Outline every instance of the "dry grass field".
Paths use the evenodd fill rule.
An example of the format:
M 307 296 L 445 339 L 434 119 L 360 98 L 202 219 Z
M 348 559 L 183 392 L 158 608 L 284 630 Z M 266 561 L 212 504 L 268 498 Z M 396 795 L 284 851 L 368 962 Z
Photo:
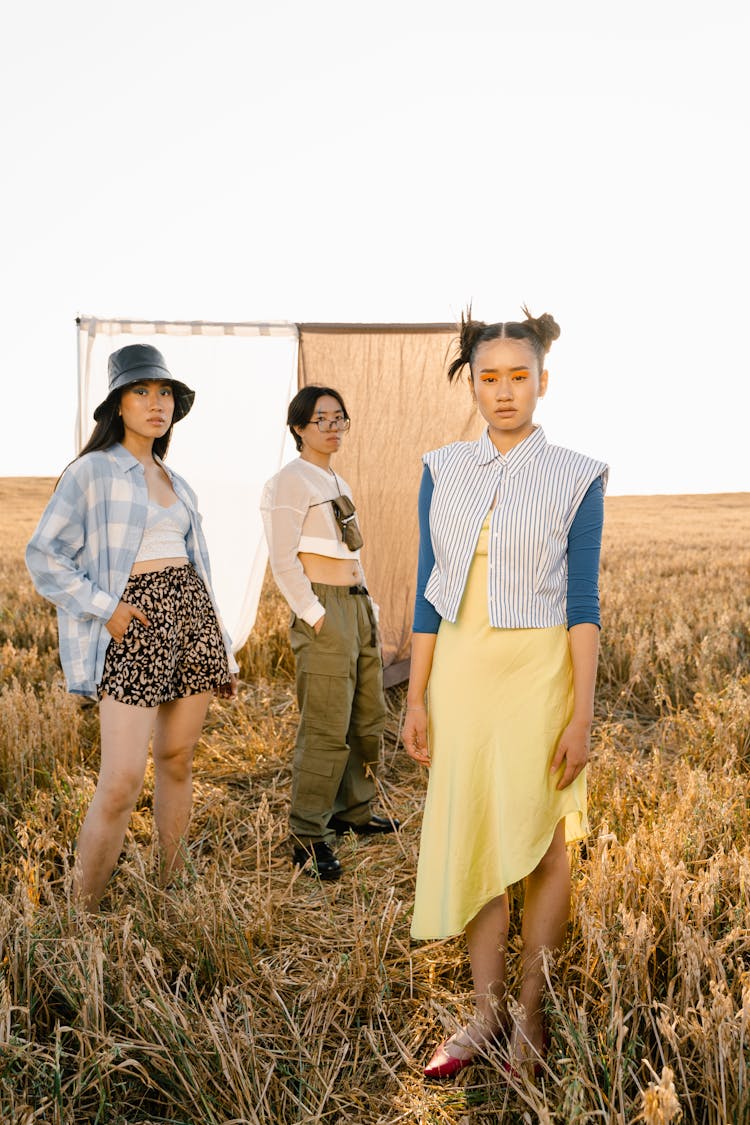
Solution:
M 96 710 L 65 695 L 58 672 L 54 614 L 30 589 L 21 554 L 52 482 L 4 480 L 0 487 L 0 1118 L 3 1123 L 66 1125 L 413 1123 L 417 1125 L 488 1125 L 492 1123 L 750 1123 L 750 497 L 743 495 L 608 499 L 603 582 L 604 629 L 598 712 L 590 777 L 591 836 L 573 858 L 575 901 L 568 945 L 548 971 L 549 1058 L 539 1080 L 509 1080 L 500 1067 L 501 1049 L 445 1086 L 425 1084 L 420 1069 L 439 1035 L 470 1007 L 470 978 L 461 940 L 412 946 L 409 926 L 424 776 L 397 746 L 403 692 L 392 690 L 382 773 L 382 803 L 405 823 L 398 838 L 341 844 L 346 877 L 329 887 L 294 873 L 287 856 L 285 821 L 295 714 L 283 606 L 267 585 L 256 631 L 241 656 L 243 679 L 238 703 L 214 703 L 197 757 L 189 869 L 169 894 L 156 887 L 148 781 L 99 918 L 78 918 L 70 905 L 71 846 L 94 785 L 97 763 Z

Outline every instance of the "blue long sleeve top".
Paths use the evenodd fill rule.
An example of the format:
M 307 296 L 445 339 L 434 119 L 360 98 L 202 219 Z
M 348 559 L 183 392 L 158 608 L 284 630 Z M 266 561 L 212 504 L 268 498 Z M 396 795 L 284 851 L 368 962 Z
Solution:
M 598 579 L 603 521 L 603 481 L 598 476 L 589 487 L 578 508 L 568 535 L 566 616 L 568 627 L 589 621 L 600 627 Z M 435 565 L 435 558 L 430 531 L 430 513 L 434 484 L 429 467 L 425 466 L 420 487 L 418 505 L 420 532 L 417 583 L 413 631 L 421 633 L 437 633 L 442 618 L 435 608 L 424 596 L 427 583 Z

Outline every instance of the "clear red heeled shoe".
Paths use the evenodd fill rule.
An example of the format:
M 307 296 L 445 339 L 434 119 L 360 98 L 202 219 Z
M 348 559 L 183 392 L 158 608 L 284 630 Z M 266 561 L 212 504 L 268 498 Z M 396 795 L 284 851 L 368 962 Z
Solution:
M 451 1078 L 474 1062 L 474 1054 L 472 1050 L 469 1055 L 462 1057 L 450 1054 L 448 1049 L 454 1036 L 439 1045 L 428 1064 L 424 1068 L 423 1073 L 425 1078 L 435 1080 Z
M 477 1053 L 484 1044 L 496 1042 L 501 1033 L 501 1028 L 487 1034 L 470 1025 L 466 1028 L 462 1028 L 442 1043 L 436 1050 L 423 1072 L 425 1078 L 441 1080 L 451 1078 L 475 1062 Z M 463 1055 L 450 1054 L 451 1045 L 467 1053 Z M 476 1033 L 472 1039 L 472 1031 Z M 463 1036 L 464 1042 L 460 1041 Z

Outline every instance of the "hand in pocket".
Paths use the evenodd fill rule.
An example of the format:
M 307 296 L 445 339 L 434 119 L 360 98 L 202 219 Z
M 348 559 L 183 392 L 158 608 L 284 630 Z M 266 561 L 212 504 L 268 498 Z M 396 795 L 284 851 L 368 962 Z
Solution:
M 134 618 L 150 628 L 150 622 L 144 613 L 139 608 L 121 600 L 115 611 L 106 623 L 106 627 L 116 643 L 121 643 L 131 622 Z

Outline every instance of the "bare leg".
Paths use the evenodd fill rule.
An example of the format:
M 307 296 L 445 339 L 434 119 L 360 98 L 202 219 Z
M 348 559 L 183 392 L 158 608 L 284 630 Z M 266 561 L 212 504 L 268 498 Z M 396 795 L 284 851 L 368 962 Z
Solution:
M 161 879 L 163 886 L 184 865 L 184 848 L 192 802 L 192 773 L 193 751 L 200 735 L 211 696 L 209 691 L 175 700 L 160 706 L 154 734 L 153 749 L 155 780 L 153 807 L 159 841 L 161 865 Z
M 490 1032 L 495 1032 L 505 1016 L 506 1004 L 505 988 L 507 944 L 509 921 L 508 898 L 505 894 L 489 901 L 466 926 L 466 934 L 473 979 L 478 1017 Z
M 435 1052 L 425 1072 L 444 1066 L 452 1059 L 472 1059 L 476 1049 L 495 1034 L 504 1020 L 506 1008 L 506 963 L 509 911 L 507 894 L 491 899 L 465 927 L 475 993 L 476 1016 L 468 1025 L 457 1032 Z
M 74 871 L 74 895 L 85 909 L 95 911 L 121 851 L 130 816 L 143 784 L 150 737 L 156 717 L 157 708 L 147 708 L 121 703 L 105 695 L 100 703 L 101 761 L 96 790 L 78 838 Z
M 519 999 L 523 1012 L 514 1037 L 514 1052 L 519 1059 L 535 1051 L 541 1054 L 543 1048 L 542 997 L 545 983 L 543 971 L 542 952 L 545 948 L 553 952 L 559 949 L 564 939 L 570 908 L 570 872 L 564 832 L 564 822 L 560 821 L 556 829 L 549 849 L 534 871 L 527 877 L 522 926 L 523 947 L 522 966 L 522 982 Z M 528 1043 L 534 1050 L 528 1051 Z M 525 1041 L 527 1050 L 522 1049 Z

